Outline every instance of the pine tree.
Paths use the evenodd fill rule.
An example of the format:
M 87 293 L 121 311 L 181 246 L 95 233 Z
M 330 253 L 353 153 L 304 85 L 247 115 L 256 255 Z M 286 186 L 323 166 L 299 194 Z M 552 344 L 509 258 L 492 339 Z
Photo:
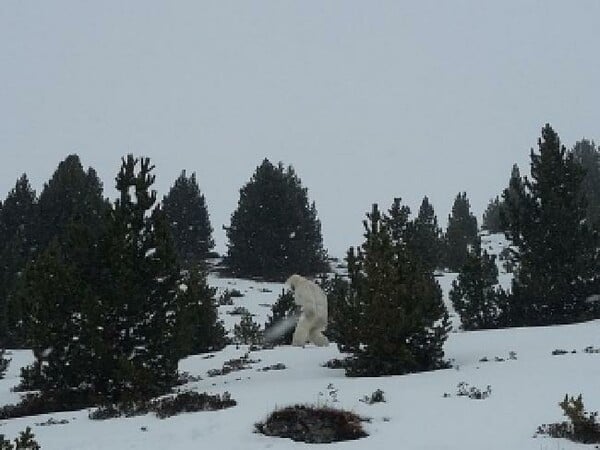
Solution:
M 212 237 L 212 231 L 204 195 L 202 195 L 198 186 L 195 173 L 188 178 L 183 170 L 167 195 L 163 199 L 163 208 L 167 216 L 180 262 L 187 268 L 205 259 L 214 245 Z
M 187 271 L 180 288 L 181 292 L 178 296 L 178 313 L 177 340 L 181 353 L 181 357 L 204 352 L 220 350 L 225 346 L 227 341 L 226 334 L 223 324 L 218 317 L 217 303 L 215 297 L 216 289 L 208 286 L 206 269 L 202 263 Z
M 406 209 L 397 198 L 387 215 L 382 215 L 375 204 L 365 223 L 365 241 L 356 254 L 352 248 L 347 255 L 350 281 L 348 305 L 353 305 L 359 311 L 352 311 L 352 317 L 360 317 L 363 325 L 357 331 L 358 336 L 347 341 L 354 350 L 354 356 L 347 370 L 347 374 L 353 376 L 379 376 L 435 369 L 444 366 L 442 346 L 447 336 L 449 325 L 447 312 L 442 301 L 441 289 L 430 272 L 423 270 L 421 260 L 412 255 L 406 244 L 408 218 Z
M 328 322 L 325 334 L 332 341 L 336 343 L 341 352 L 354 352 L 359 348 L 360 344 L 359 332 L 362 325 L 361 315 L 360 300 L 350 288 L 350 283 L 345 277 L 335 274 L 333 278 L 323 277 L 319 280 L 319 284 L 328 297 Z M 355 256 L 353 247 L 348 252 L 346 259 L 348 263 L 348 272 L 354 274 L 356 271 Z
M 45 185 L 40 194 L 38 203 L 39 211 L 39 224 L 37 232 L 40 252 L 55 238 L 61 239 L 69 225 L 73 222 L 81 223 L 93 230 L 97 230 L 99 236 L 102 231 L 102 222 L 109 207 L 108 201 L 102 197 L 103 186 L 94 169 L 90 167 L 87 171 L 84 171 L 78 155 L 72 154 L 61 162 L 49 181 Z
M 35 192 L 31 188 L 27 177 L 24 173 L 17 181 L 15 186 L 9 193 L 0 210 L 0 344 L 10 345 L 12 347 L 19 347 L 24 345 L 24 336 L 18 331 L 20 318 L 20 305 L 15 304 L 15 291 L 20 277 L 26 265 L 33 257 L 37 248 L 35 229 L 37 221 L 37 209 Z
M 247 312 L 242 315 L 240 323 L 234 325 L 234 335 L 237 343 L 248 345 L 253 344 L 258 344 L 262 338 L 262 334 L 259 326 L 253 319 L 250 313 Z
M 30 427 L 26 427 L 26 429 L 20 433 L 19 437 L 15 439 L 15 445 L 14 450 L 40 450 L 41 446 L 37 442 L 33 433 Z
M 600 153 L 597 148 L 595 142 L 584 139 L 576 143 L 572 151 L 575 161 L 579 163 L 585 170 L 585 175 L 581 185 L 581 190 L 587 202 L 587 219 L 592 226 L 597 229 L 600 227 Z
M 102 300 L 95 318 L 102 333 L 95 342 L 97 389 L 113 400 L 125 400 L 135 398 L 144 398 L 162 393 L 176 381 L 179 352 L 176 348 L 177 300 L 180 271 L 166 216 L 159 208 L 152 210 L 156 200 L 156 192 L 150 189 L 156 179 L 152 172 L 154 168 L 148 158 L 138 159 L 129 154 L 123 161 L 116 183 L 120 196 L 116 202 L 109 221 L 107 237 L 103 243 L 104 268 L 101 296 Z
M 76 259 L 54 239 L 32 265 L 29 266 L 24 276 L 24 286 L 17 294 L 23 297 L 23 303 L 28 302 L 30 315 L 27 329 L 36 360 L 29 370 L 23 371 L 31 377 L 24 384 L 36 386 L 44 395 L 49 395 L 56 401 L 66 404 L 78 403 L 81 398 L 90 398 L 94 394 L 83 387 L 89 387 L 90 368 L 89 343 L 86 337 L 87 326 L 83 312 L 87 307 L 91 307 L 96 299 L 89 284 L 81 275 Z
M 519 245 L 519 232 L 522 223 L 526 220 L 527 210 L 525 203 L 525 186 L 518 167 L 515 163 L 511 171 L 511 175 L 509 181 L 509 186 L 503 191 L 502 198 L 502 207 L 500 211 L 500 218 L 501 226 L 507 236 L 510 237 L 515 245 Z
M 498 195 L 494 199 L 490 200 L 486 209 L 483 215 L 482 222 L 482 229 L 489 231 L 491 233 L 498 233 L 503 231 L 501 219 L 501 212 L 503 205 Z
M 285 170 L 281 163 L 276 167 L 265 159 L 257 169 L 251 179 L 240 191 L 240 197 L 236 211 L 232 214 L 230 226 L 225 228 L 229 241 L 226 263 L 233 273 L 241 277 L 260 277 L 271 280 L 284 280 L 291 274 L 313 275 L 327 270 L 326 255 L 322 245 L 321 228 L 314 202 L 309 204 L 307 189 L 302 187 L 301 182 L 291 166 Z
M 40 450 L 41 446 L 37 442 L 33 433 L 32 432 L 30 427 L 26 427 L 26 429 L 20 433 L 19 437 L 14 439 L 14 445 L 9 441 L 11 440 L 6 440 L 4 435 L 0 433 L 0 450 Z
M 63 249 L 53 251 L 59 254 L 64 251 L 75 258 L 75 265 L 88 266 L 87 249 L 76 247 L 81 243 L 73 241 L 71 234 L 75 229 L 88 235 L 85 245 L 95 246 L 103 233 L 109 204 L 102 196 L 102 184 L 92 168 L 84 171 L 77 155 L 71 155 L 60 163 L 49 182 L 45 185 L 36 204 L 35 195 L 24 176 L 20 179 L 14 192 L 14 204 L 11 222 L 13 229 L 20 219 L 26 225 L 20 225 L 12 246 L 4 249 L 6 253 L 4 260 L 19 274 L 24 272 L 25 264 L 36 258 L 54 241 Z M 15 282 L 6 298 L 8 327 L 10 331 L 6 339 L 17 346 L 27 345 L 32 331 L 27 328 L 33 323 L 29 316 L 29 311 L 37 307 L 33 302 L 38 296 L 27 296 L 17 291 L 28 288 L 22 282 L 18 287 Z M 74 257 L 79 251 L 81 258 Z M 8 197 L 6 204 L 11 204 Z
M 180 271 L 166 215 L 160 208 L 153 208 L 157 195 L 150 189 L 154 182 L 153 167 L 147 157 L 140 160 L 129 155 L 124 160 L 116 181 L 120 196 L 101 229 L 101 235 L 83 220 L 73 219 L 26 271 L 22 297 L 29 300 L 31 315 L 30 333 L 36 360 L 33 366 L 24 372 L 41 391 L 43 397 L 69 405 L 86 405 L 96 401 L 125 401 L 145 398 L 166 392 L 176 382 L 179 353 L 177 346 L 177 329 L 180 321 L 178 297 L 182 294 L 180 288 Z
M 595 314 L 586 299 L 590 294 L 597 292 L 593 285 L 596 277 L 598 237 L 590 228 L 586 219 L 587 205 L 581 193 L 584 172 L 571 153 L 567 152 L 555 131 L 547 124 L 542 130 L 542 136 L 538 142 L 539 152 L 531 151 L 531 179 L 525 179 L 523 191 L 516 202 L 507 204 L 508 216 L 514 220 L 510 224 L 508 237 L 518 244 L 518 270 L 513 281 L 507 314 L 512 325 L 541 325 L 573 322 L 583 320 Z
M 451 215 L 448 218 L 448 225 L 445 238 L 446 244 L 446 266 L 453 271 L 459 271 L 466 261 L 469 247 L 474 244 L 477 238 L 477 220 L 470 210 L 470 204 L 465 192 L 457 194 L 454 202 Z
M 413 255 L 422 259 L 423 268 L 427 271 L 432 271 L 441 266 L 442 244 L 441 233 L 433 207 L 429 202 L 428 198 L 424 197 L 420 207 L 418 215 L 409 226 L 410 230 L 407 243 Z
M 498 271 L 495 261 L 495 256 L 491 256 L 481 248 L 481 240 L 477 239 L 474 246 L 469 253 L 466 261 L 458 276 L 457 280 L 453 281 L 449 296 L 454 308 L 460 316 L 463 330 L 470 330 L 496 328 L 501 325 L 501 316 L 503 309 L 501 303 L 504 297 L 501 289 L 496 286 L 498 282 Z

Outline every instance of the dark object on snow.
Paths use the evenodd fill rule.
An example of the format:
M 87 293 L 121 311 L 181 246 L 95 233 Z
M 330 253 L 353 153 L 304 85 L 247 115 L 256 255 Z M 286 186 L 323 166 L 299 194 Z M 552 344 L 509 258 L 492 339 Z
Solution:
M 128 417 L 143 415 L 153 411 L 159 419 L 164 419 L 182 413 L 204 411 L 213 411 L 228 408 L 236 405 L 238 403 L 231 398 L 230 394 L 226 392 L 222 395 L 210 395 L 206 393 L 202 393 L 187 391 L 173 395 L 149 401 L 143 401 L 132 403 L 126 403 L 106 406 L 98 408 L 89 414 L 89 418 L 93 420 L 104 420 L 123 416 Z
M 327 443 L 357 439 L 368 436 L 361 425 L 364 419 L 351 412 L 327 407 L 315 407 L 303 405 L 296 405 L 274 411 L 265 422 L 256 424 L 256 430 L 264 435 L 290 438 L 295 441 L 300 441 L 310 443 Z
M 258 369 L 259 371 L 263 371 L 282 370 L 286 369 L 287 367 L 285 364 L 281 363 L 276 363 L 276 364 L 268 366 L 263 367 L 262 369 Z
M 366 403 L 370 405 L 377 403 L 384 402 L 386 402 L 384 395 L 384 391 L 380 390 L 382 389 L 376 389 L 370 396 L 366 395 L 362 398 L 358 400 L 365 403 Z

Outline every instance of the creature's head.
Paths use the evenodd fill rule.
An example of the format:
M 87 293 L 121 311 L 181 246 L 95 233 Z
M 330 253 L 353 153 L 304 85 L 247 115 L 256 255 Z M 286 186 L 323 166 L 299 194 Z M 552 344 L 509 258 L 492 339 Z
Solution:
M 293 274 L 295 275 L 291 275 L 286 281 L 285 284 L 289 286 L 292 290 L 294 290 L 300 285 L 302 281 L 302 277 L 297 274 Z

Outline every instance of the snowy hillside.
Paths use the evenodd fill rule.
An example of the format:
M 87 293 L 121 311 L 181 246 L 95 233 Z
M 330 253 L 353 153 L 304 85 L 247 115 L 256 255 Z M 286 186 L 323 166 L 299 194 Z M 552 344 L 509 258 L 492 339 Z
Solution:
M 0 433 L 12 437 L 27 426 L 31 426 L 43 450 L 118 449 L 188 449 L 192 448 L 231 449 L 303 448 L 307 445 L 286 439 L 267 437 L 254 432 L 254 423 L 263 420 L 275 407 L 298 403 L 327 404 L 351 410 L 371 420 L 364 425 L 370 436 L 361 440 L 330 444 L 328 448 L 371 449 L 545 450 L 587 448 L 567 441 L 534 436 L 537 425 L 563 420 L 558 403 L 567 394 L 582 394 L 588 410 L 600 409 L 597 381 L 600 376 L 600 354 L 583 352 L 586 347 L 600 348 L 600 321 L 573 325 L 471 332 L 458 331 L 458 318 L 453 316 L 455 328 L 445 346 L 446 355 L 454 368 L 426 373 L 380 378 L 346 378 L 342 369 L 329 369 L 321 366 L 327 361 L 340 356 L 336 346 L 298 348 L 285 346 L 249 353 L 248 369 L 210 377 L 207 371 L 221 368 L 225 361 L 245 356 L 248 348 L 231 346 L 216 354 L 192 356 L 180 362 L 180 370 L 202 378 L 181 387 L 201 392 L 220 393 L 229 392 L 238 403 L 235 407 L 219 411 L 184 414 L 161 420 L 152 415 L 97 421 L 88 420 L 88 410 L 0 421 Z M 241 316 L 226 314 L 238 306 L 245 306 L 253 315 L 256 322 L 263 325 L 282 288 L 281 284 L 256 282 L 211 276 L 208 282 L 219 291 L 238 289 L 244 296 L 233 298 L 234 305 L 220 307 L 220 314 L 229 330 Z M 11 364 L 5 379 L 0 381 L 0 405 L 18 401 L 18 395 L 9 391 L 19 380 L 19 368 L 33 359 L 29 351 L 13 351 Z M 484 391 L 490 387 L 490 397 L 478 400 L 456 395 L 461 382 Z M 485 249 L 497 254 L 505 244 L 500 236 L 488 236 L 483 239 Z M 370 405 L 360 400 L 378 389 L 384 390 L 386 402 Z M 446 273 L 438 277 L 446 295 L 456 274 Z M 68 423 L 44 425 L 50 418 Z M 501 283 L 507 283 L 511 276 L 501 273 Z M 557 349 L 567 350 L 565 354 L 553 356 L 552 352 Z M 262 370 L 282 363 L 285 368 Z

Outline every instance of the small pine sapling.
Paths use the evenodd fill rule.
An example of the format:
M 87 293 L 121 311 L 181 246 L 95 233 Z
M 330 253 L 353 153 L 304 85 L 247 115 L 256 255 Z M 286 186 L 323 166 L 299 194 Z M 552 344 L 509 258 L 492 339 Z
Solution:
M 250 344 L 256 344 L 260 343 L 262 339 L 262 335 L 260 327 L 253 319 L 251 313 L 245 312 L 242 316 L 240 323 L 234 326 L 234 335 L 237 342 L 243 344 L 249 345 Z

